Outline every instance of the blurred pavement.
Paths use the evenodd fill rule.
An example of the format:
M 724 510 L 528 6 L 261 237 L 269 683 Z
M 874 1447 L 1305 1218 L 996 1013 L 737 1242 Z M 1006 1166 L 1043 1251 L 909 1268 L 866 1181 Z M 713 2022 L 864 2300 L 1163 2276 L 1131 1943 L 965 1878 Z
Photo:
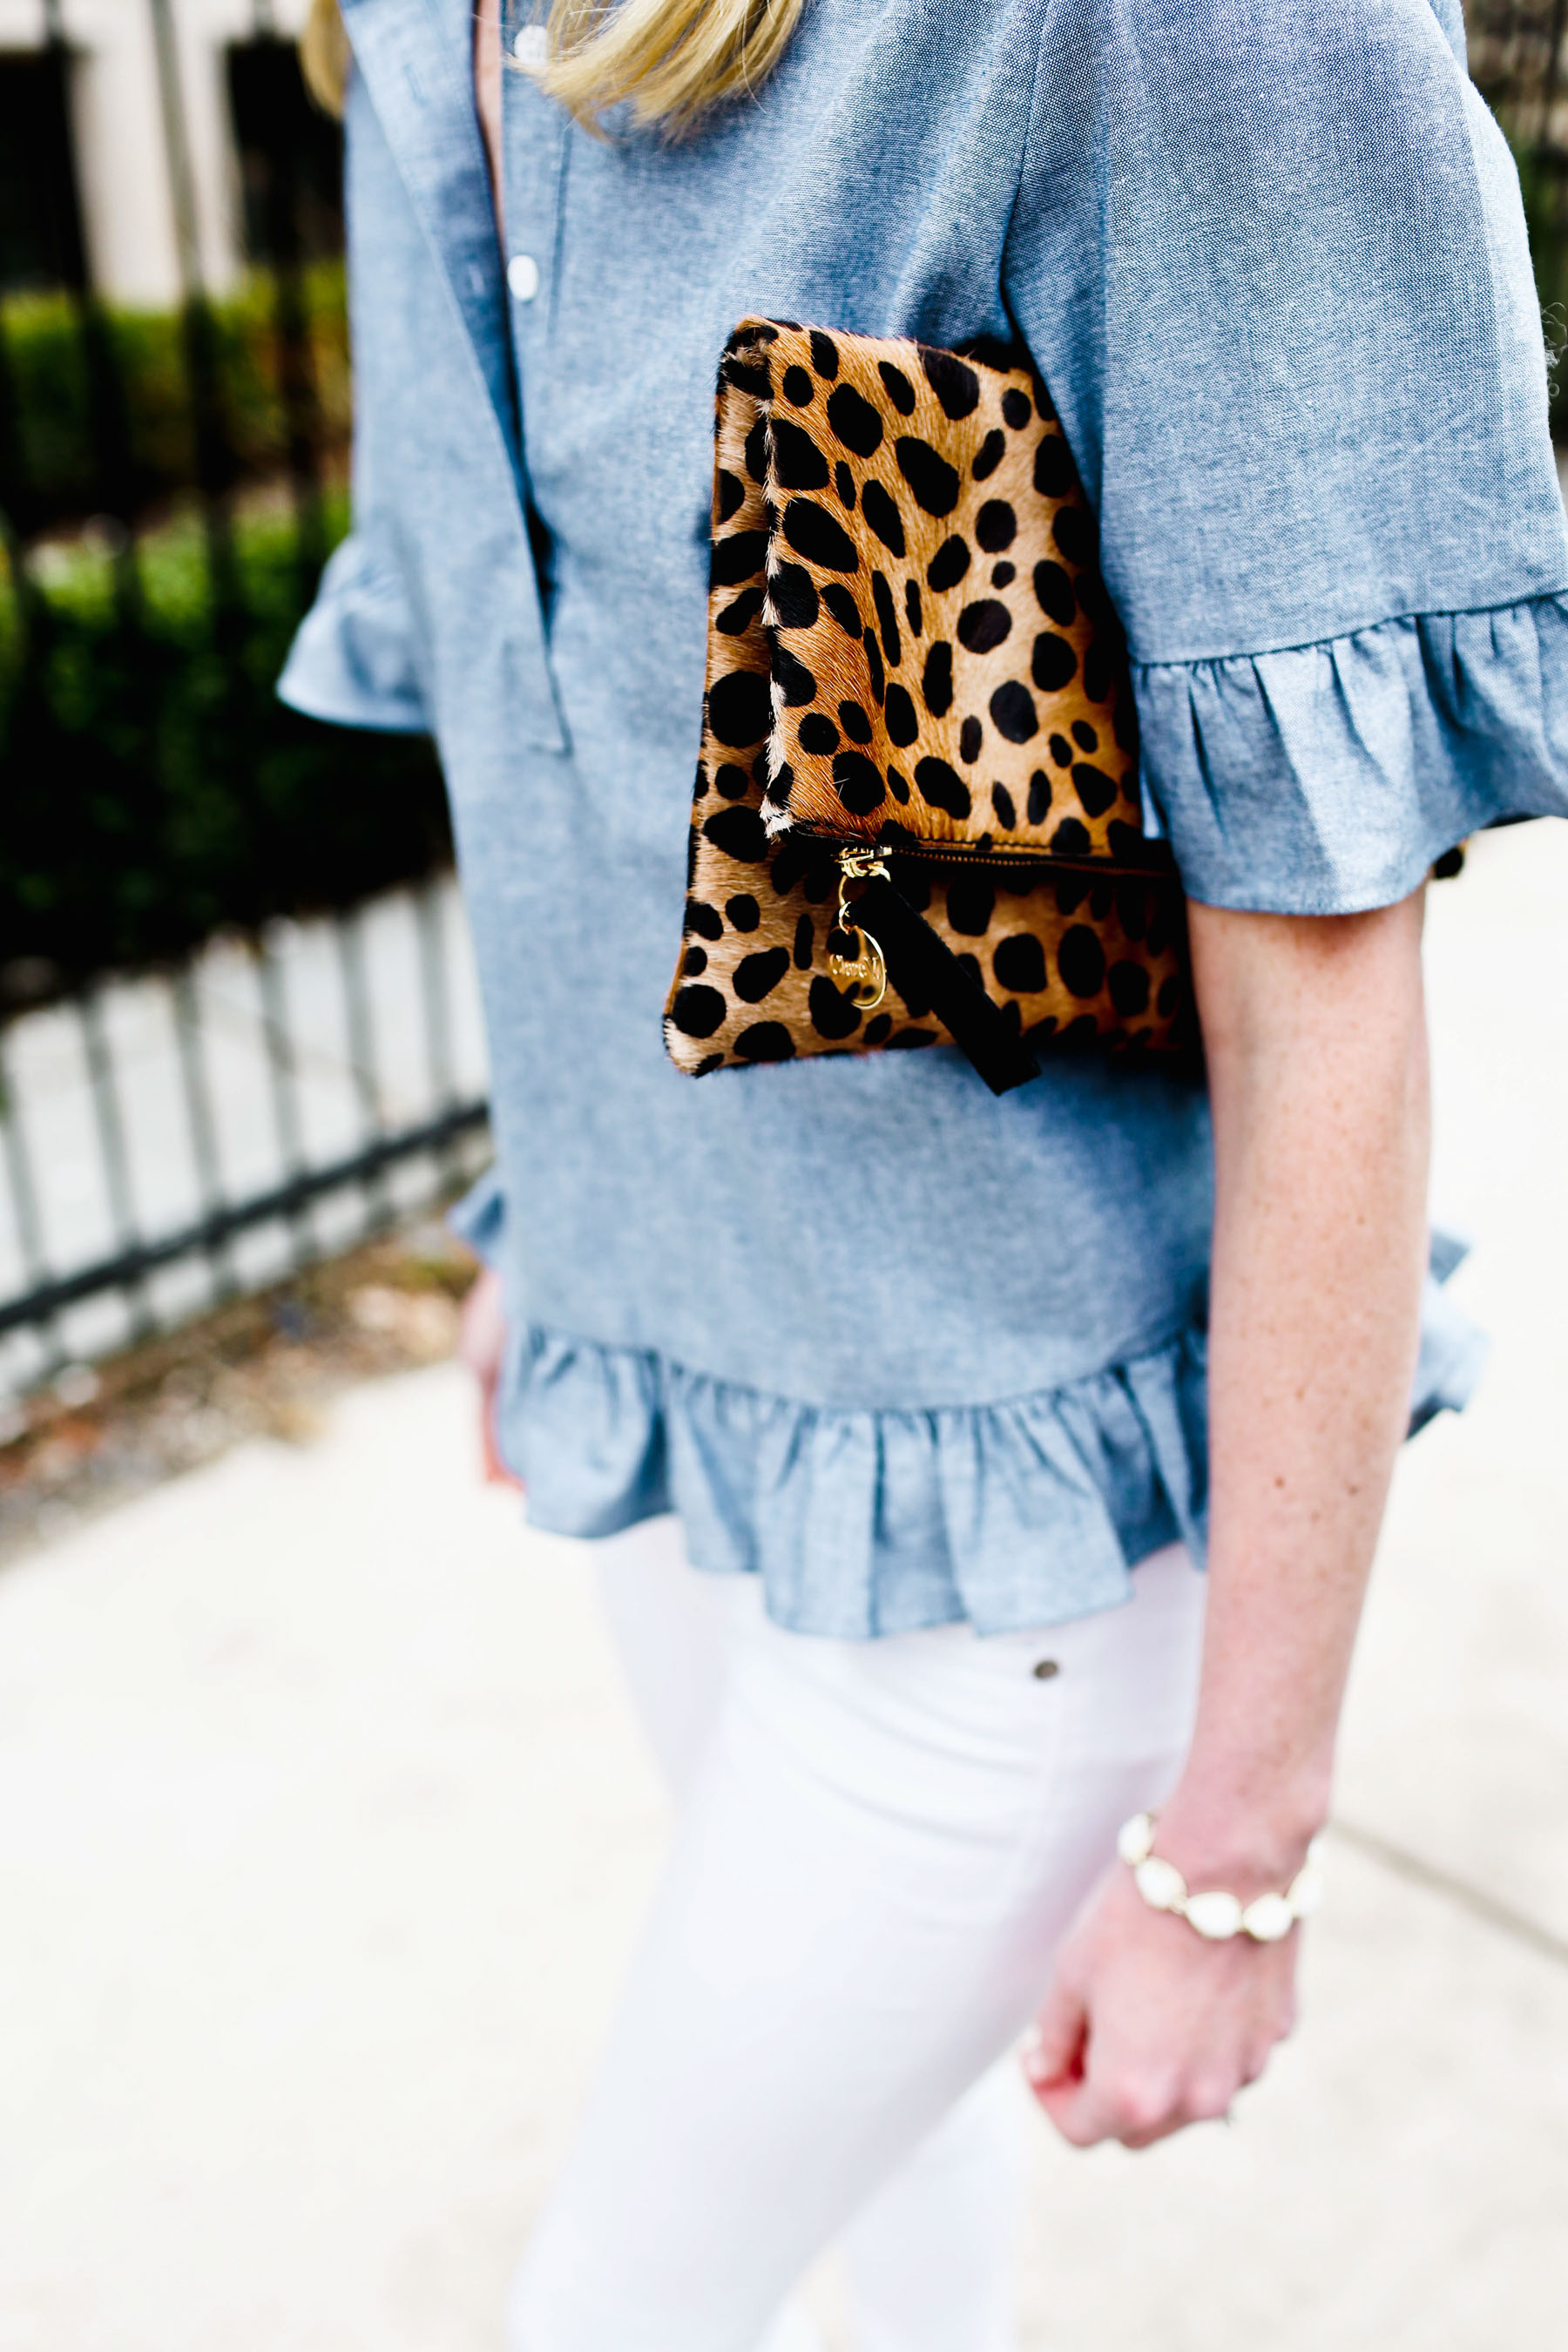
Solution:
M 479 1488 L 463 1379 L 445 1365 L 353 1392 L 312 1447 L 258 1442 L 68 1536 L 0 1578 L 0 2352 L 499 2352 L 502 2283 L 568 2131 L 659 1853 L 663 1811 L 613 1684 L 577 1548 L 519 1530 L 511 1499 Z M 1563 1213 L 1568 1181 L 1568 826 L 1536 825 L 1486 841 L 1463 883 L 1434 894 L 1430 962 L 1438 1078 L 1437 1213 L 1479 1239 L 1458 1291 L 1495 1336 L 1494 1361 L 1472 1411 L 1431 1428 L 1405 1456 L 1352 1697 L 1328 1908 L 1309 1937 L 1306 2022 L 1228 2130 L 1205 2128 L 1144 2156 L 1069 2154 L 1039 2128 L 1026 2268 L 1029 2352 L 1558 2352 L 1568 2338 L 1568 1244 Z

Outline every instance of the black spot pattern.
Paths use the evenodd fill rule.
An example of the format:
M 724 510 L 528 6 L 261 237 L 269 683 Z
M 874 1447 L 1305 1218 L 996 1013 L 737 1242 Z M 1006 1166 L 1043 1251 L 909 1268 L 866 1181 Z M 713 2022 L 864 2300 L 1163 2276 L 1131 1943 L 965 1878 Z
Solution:
M 1044 436 L 1037 449 L 1034 468 L 1034 487 L 1043 496 L 1055 500 L 1069 496 L 1077 478 L 1066 440 L 1059 434 Z
M 1086 827 L 1079 819 L 1070 817 L 1062 819 L 1047 845 L 1053 855 L 1062 857 L 1083 857 L 1089 855 L 1093 844 Z
M 1118 798 L 1118 788 L 1114 781 L 1090 763 L 1080 761 L 1075 763 L 1072 770 L 1073 783 L 1087 814 L 1092 818 L 1104 814 Z
M 685 928 L 712 941 L 721 938 L 723 927 L 722 919 L 717 910 L 701 900 L 691 898 L 687 903 L 685 917 Z
M 712 543 L 710 569 L 710 587 L 738 586 L 752 580 L 763 570 L 767 545 L 766 534 L 759 530 L 734 533 Z
M 963 873 L 953 877 L 947 886 L 946 907 L 949 924 L 955 932 L 966 937 L 983 937 L 989 927 L 994 908 L 995 889 L 987 877 L 978 873 Z
M 983 503 L 975 522 L 975 536 L 979 545 L 986 553 L 998 554 L 1010 546 L 1016 534 L 1017 523 L 1015 509 L 1007 500 L 991 499 Z
M 991 575 L 991 583 L 994 587 L 1000 589 L 1009 586 L 1016 576 L 1016 566 L 1010 561 L 1003 560 L 994 565 Z
M 912 636 L 919 637 L 922 632 L 922 605 L 919 583 L 911 578 L 905 583 L 905 608 L 907 622 Z
M 920 723 L 912 700 L 902 686 L 893 682 L 888 687 L 883 709 L 884 725 L 889 739 L 895 745 L 903 748 L 914 744 L 919 734 Z
M 781 566 L 769 581 L 769 593 L 777 625 L 785 628 L 802 628 L 813 626 L 817 620 L 819 608 L 818 593 L 807 572 L 801 565 L 787 563 Z
M 1037 719 L 1033 701 L 1026 689 L 1016 679 L 1008 679 L 997 688 L 990 698 L 989 711 L 994 725 L 1005 740 L 1019 744 L 1029 740 L 1037 730 Z
M 1150 975 L 1142 965 L 1127 961 L 1120 961 L 1110 965 L 1108 974 L 1108 985 L 1114 1010 L 1123 1018 L 1136 1018 L 1147 1011 L 1150 994 Z
M 927 653 L 922 676 L 922 697 L 928 711 L 934 719 L 944 717 L 952 705 L 953 694 L 952 646 L 946 640 L 936 640 Z
M 955 630 L 959 640 L 971 654 L 980 655 L 992 651 L 1005 640 L 1011 631 L 1012 620 L 1007 606 L 996 599 L 985 599 L 965 605 L 959 617 Z
M 972 468 L 973 478 L 978 481 L 985 480 L 994 472 L 1005 453 L 1005 436 L 1000 429 L 993 429 L 986 436 L 973 459 Z
M 896 802 L 901 805 L 907 805 L 910 799 L 910 785 L 900 771 L 890 764 L 887 771 L 887 782 L 889 789 Z
M 945 540 L 932 556 L 926 573 L 927 583 L 935 592 L 944 592 L 957 584 L 968 571 L 971 560 L 970 551 L 966 542 L 961 536 L 955 534 Z
M 922 510 L 939 519 L 951 513 L 958 499 L 960 483 L 956 470 L 929 443 L 915 436 L 900 436 L 894 446 L 899 468 Z
M 883 780 L 877 767 L 860 751 L 842 751 L 835 759 L 833 764 L 834 782 L 844 807 L 854 815 L 868 815 L 883 804 L 886 795 Z
M 959 820 L 967 819 L 971 811 L 971 796 L 967 788 L 949 763 L 937 757 L 928 756 L 916 762 L 914 773 L 916 785 L 929 804 L 942 809 Z
M 703 836 L 716 847 L 738 862 L 762 864 L 767 858 L 768 840 L 763 819 L 757 810 L 733 804 L 707 818 L 702 827 Z
M 827 977 L 819 975 L 813 979 L 808 994 L 808 1009 L 812 1024 L 818 1034 L 831 1041 L 840 1041 L 854 1034 L 860 1024 L 861 1013 Z
M 773 663 L 773 678 L 786 707 L 794 708 L 810 704 L 816 698 L 816 685 L 813 673 L 783 644 L 775 646 Z
M 743 446 L 745 467 L 754 483 L 765 484 L 767 470 L 767 419 L 760 415 L 746 436 Z
M 773 1020 L 752 1024 L 739 1033 L 734 1041 L 734 1052 L 743 1059 L 755 1063 L 784 1061 L 794 1057 L 795 1050 L 793 1039 L 784 1024 Z
M 713 625 L 721 634 L 736 637 L 743 635 L 762 609 L 765 592 L 761 585 L 753 584 L 718 615 Z
M 859 558 L 853 541 L 829 512 L 808 499 L 797 496 L 790 500 L 784 512 L 784 537 L 798 554 L 827 570 L 853 572 L 858 569 Z
M 954 423 L 972 414 L 980 401 L 980 381 L 974 371 L 951 352 L 921 345 L 920 352 L 921 364 L 945 415 Z
M 815 397 L 816 387 L 809 373 L 798 364 L 792 364 L 785 370 L 783 379 L 783 389 L 784 395 L 795 406 L 802 408 L 810 405 Z
M 671 1009 L 671 1018 L 677 1029 L 686 1035 L 700 1038 L 710 1037 L 723 1023 L 727 1009 L 724 996 L 716 989 L 708 985 L 686 985 L 677 992 Z
M 802 750 L 815 756 L 829 756 L 839 749 L 840 738 L 838 730 L 825 714 L 813 711 L 802 720 L 799 730 L 799 741 Z
M 811 916 L 804 912 L 797 920 L 794 940 L 793 958 L 795 968 L 803 971 L 810 969 L 814 947 L 815 929 Z
M 812 330 L 809 340 L 813 363 L 818 374 L 830 381 L 837 378 L 839 369 L 839 355 L 836 345 L 827 334 L 820 331 Z
M 707 970 L 708 959 L 706 950 L 697 945 L 687 948 L 683 956 L 681 969 L 684 976 L 694 979 Z
M 900 414 L 907 416 L 914 412 L 917 395 L 909 376 L 894 363 L 882 360 L 879 364 L 879 373 L 889 398 Z
M 847 383 L 838 386 L 829 396 L 827 403 L 827 421 L 837 440 L 846 447 L 862 458 L 870 458 L 881 444 L 884 429 L 880 414 L 852 386 Z
M 897 668 L 901 663 L 901 641 L 890 588 L 883 573 L 879 570 L 872 574 L 872 597 L 880 631 L 885 657 L 889 668 Z
M 1047 559 L 1037 563 L 1032 573 L 1035 594 L 1044 614 L 1062 628 L 1069 627 L 1077 612 L 1077 601 L 1070 575 L 1058 564 Z
M 838 716 L 845 733 L 852 742 L 863 745 L 870 742 L 874 728 L 869 716 L 860 705 L 849 699 L 843 699 L 838 705 Z
M 1011 793 L 999 782 L 994 782 L 991 790 L 992 805 L 999 824 L 1005 832 L 1012 833 L 1016 827 L 1016 807 Z
M 1099 748 L 1099 740 L 1095 728 L 1086 720 L 1079 719 L 1071 723 L 1071 733 L 1075 741 L 1084 752 L 1093 754 Z
M 1016 993 L 1035 993 L 1043 990 L 1047 982 L 1046 960 L 1041 941 L 1032 932 L 1010 935 L 999 942 L 993 954 L 993 967 L 998 984 Z
M 826 488 L 830 478 L 828 463 L 809 434 L 786 419 L 775 417 L 772 427 L 775 479 L 780 488 L 789 490 L 816 490 Z
M 715 681 L 708 695 L 708 712 L 710 730 L 720 742 L 738 750 L 760 741 L 770 730 L 772 711 L 767 679 L 755 672 L 737 671 Z
M 1047 631 L 1036 635 L 1031 664 L 1031 674 L 1035 684 L 1044 693 L 1058 692 L 1069 683 L 1078 669 L 1077 651 L 1067 637 Z
M 978 718 L 972 715 L 963 719 L 960 734 L 960 755 L 966 764 L 972 764 L 979 756 L 983 742 L 983 727 Z
M 866 1025 L 865 1041 L 868 1045 L 876 1046 L 882 1045 L 887 1039 L 892 1028 L 891 1015 L 886 1013 L 878 1013 Z
M 1001 405 L 1005 422 L 1012 430 L 1018 431 L 1030 421 L 1030 404 L 1027 397 L 1017 387 L 1009 387 L 1003 394 Z
M 1095 559 L 1096 533 L 1090 519 L 1083 509 L 1076 507 L 1065 507 L 1054 517 L 1052 535 L 1058 549 L 1069 562 L 1079 568 L 1089 565 Z
M 849 591 L 837 582 L 826 584 L 821 592 L 822 603 L 840 629 L 851 639 L 858 640 L 861 634 L 862 624 L 856 602 Z
M 762 917 L 758 900 L 749 893 L 732 895 L 725 903 L 725 915 L 732 929 L 743 934 L 751 933 L 758 928 Z
M 1026 814 L 1030 824 L 1037 826 L 1042 824 L 1051 805 L 1052 791 L 1050 780 L 1043 770 L 1036 769 L 1030 776 Z
M 863 640 L 870 688 L 874 698 L 879 706 L 882 701 L 885 689 L 885 676 L 880 650 L 876 635 L 868 629 Z
M 856 486 L 851 469 L 845 461 L 839 460 L 836 462 L 834 478 L 836 491 L 841 504 L 847 511 L 853 511 L 857 498 Z
M 789 969 L 790 960 L 789 950 L 782 946 L 752 952 L 741 960 L 733 972 L 731 983 L 736 994 L 748 1003 L 758 1003 L 774 988 Z
M 1053 761 L 1060 767 L 1070 767 L 1073 758 L 1073 749 L 1067 738 L 1058 732 L 1053 732 L 1049 738 L 1048 749 Z
M 716 479 L 718 519 L 721 523 L 728 521 L 743 503 L 746 494 L 744 486 L 733 473 L 720 468 Z
M 897 503 L 879 480 L 872 478 L 866 482 L 862 496 L 862 509 L 866 522 L 893 556 L 902 559 L 906 552 L 906 541 L 902 520 Z
M 1057 951 L 1058 967 L 1064 984 L 1073 995 L 1082 1000 L 1098 994 L 1105 981 L 1105 958 L 1097 934 L 1086 925 L 1073 924 L 1063 934 Z
M 1084 682 L 1087 698 L 1096 704 L 1103 703 L 1110 694 L 1114 674 L 1110 651 L 1103 638 L 1097 638 L 1090 646 L 1086 656 Z

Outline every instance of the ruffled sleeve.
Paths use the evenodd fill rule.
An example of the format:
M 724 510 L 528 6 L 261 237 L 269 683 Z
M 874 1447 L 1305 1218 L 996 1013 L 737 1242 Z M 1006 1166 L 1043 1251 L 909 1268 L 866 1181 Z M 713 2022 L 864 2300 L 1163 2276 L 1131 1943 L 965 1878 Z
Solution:
M 1568 598 L 1552 595 L 1494 610 L 1405 617 L 1316 645 L 1211 662 L 1137 666 L 1134 678 L 1141 719 L 1143 782 L 1160 830 L 1169 836 L 1189 893 L 1207 904 L 1306 915 L 1354 911 L 1393 903 L 1415 889 L 1434 862 L 1472 833 L 1513 817 L 1568 813 Z
M 1397 899 L 1467 834 L 1510 816 L 1568 813 L 1568 536 L 1549 432 L 1543 341 L 1517 173 L 1504 140 L 1468 77 L 1459 11 L 1447 0 L 1286 0 L 1263 10 L 1224 0 L 1064 0 L 1047 6 L 1004 275 L 1005 295 L 1060 415 L 1100 531 L 1102 571 L 1127 632 L 1140 714 L 1147 796 L 1195 898 L 1230 906 L 1308 914 L 1353 910 Z
M 390 553 L 371 531 L 355 530 L 338 547 L 325 568 L 315 600 L 296 635 L 277 688 L 281 700 L 308 716 L 342 725 L 397 732 L 427 732 L 429 721 L 417 668 L 415 634 L 405 585 Z

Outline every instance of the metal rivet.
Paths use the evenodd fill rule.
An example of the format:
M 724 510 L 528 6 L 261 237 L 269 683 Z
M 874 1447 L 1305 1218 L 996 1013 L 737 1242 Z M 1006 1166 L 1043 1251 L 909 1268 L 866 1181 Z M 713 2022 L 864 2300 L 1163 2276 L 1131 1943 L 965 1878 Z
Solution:
M 1056 1676 L 1060 1672 L 1058 1661 L 1051 1658 L 1043 1658 L 1037 1663 L 1032 1670 L 1035 1678 L 1047 1681 Z

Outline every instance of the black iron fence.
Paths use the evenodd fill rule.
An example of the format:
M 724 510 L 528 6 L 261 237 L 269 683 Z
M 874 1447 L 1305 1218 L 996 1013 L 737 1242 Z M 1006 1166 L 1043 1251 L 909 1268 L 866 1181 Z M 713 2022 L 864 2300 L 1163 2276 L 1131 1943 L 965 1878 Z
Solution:
M 278 705 L 272 685 L 327 554 L 344 527 L 350 404 L 336 126 L 312 108 L 266 0 L 222 59 L 222 94 L 247 268 L 215 295 L 205 282 L 179 0 L 134 0 L 156 60 L 156 140 L 178 251 L 179 300 L 163 313 L 118 302 L 92 280 L 73 140 L 74 49 L 61 0 L 43 0 L 43 45 L 0 60 L 0 1386 L 14 1385 L 253 1277 L 253 1236 L 301 1255 L 359 1233 L 457 1173 L 484 1120 L 482 1050 L 454 1050 L 447 1005 L 466 970 L 439 773 L 425 741 L 319 727 Z M 399 1039 L 424 1038 L 422 1076 L 390 1068 L 383 996 L 408 996 Z M 364 945 L 400 907 L 403 947 L 367 978 Z M 137 1118 L 148 1085 L 167 1097 L 153 1142 Z M 339 1118 L 310 1122 L 310 1105 L 335 1083 Z M 127 1039 L 163 1022 L 166 1053 Z M 317 970 L 288 944 L 314 940 Z
M 1568 371 L 1561 364 L 1568 335 L 1568 0 L 1466 0 L 1472 76 L 1508 134 L 1518 160 L 1552 369 L 1552 423 L 1557 439 L 1568 438 Z

